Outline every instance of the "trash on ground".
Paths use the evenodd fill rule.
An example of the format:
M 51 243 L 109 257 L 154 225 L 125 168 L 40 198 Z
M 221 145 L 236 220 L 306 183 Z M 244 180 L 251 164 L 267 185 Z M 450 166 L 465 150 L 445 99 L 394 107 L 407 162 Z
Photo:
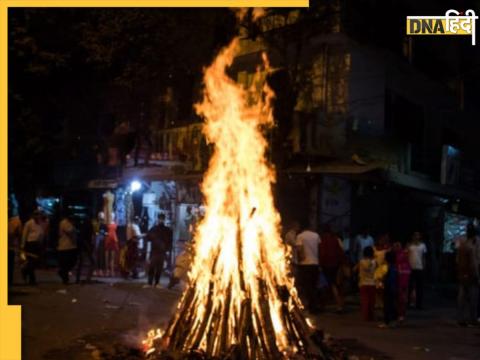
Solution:
M 107 304 L 106 306 L 105 304 L 105 308 L 110 309 L 119 309 L 120 307 L 121 306 L 111 305 Z

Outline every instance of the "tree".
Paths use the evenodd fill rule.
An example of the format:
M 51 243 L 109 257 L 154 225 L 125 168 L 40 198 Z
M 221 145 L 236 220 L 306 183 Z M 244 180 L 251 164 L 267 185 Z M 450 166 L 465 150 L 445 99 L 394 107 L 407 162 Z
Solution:
M 194 100 L 192 85 L 201 77 L 201 68 L 209 63 L 217 49 L 228 40 L 235 26 L 235 17 L 226 10 L 202 9 L 54 9 L 21 8 L 9 10 L 9 146 L 10 182 L 17 190 L 30 191 L 29 203 L 38 185 L 53 183 L 53 165 L 59 160 L 71 161 L 90 158 L 91 152 L 100 147 L 109 131 L 102 131 L 109 126 L 99 125 L 106 118 L 111 118 L 105 105 L 121 92 L 129 95 L 119 98 L 116 103 L 122 106 L 117 112 L 125 112 L 125 116 L 132 119 L 135 127 L 155 117 L 149 113 L 157 104 L 153 102 L 170 87 L 178 92 L 184 114 L 188 114 Z

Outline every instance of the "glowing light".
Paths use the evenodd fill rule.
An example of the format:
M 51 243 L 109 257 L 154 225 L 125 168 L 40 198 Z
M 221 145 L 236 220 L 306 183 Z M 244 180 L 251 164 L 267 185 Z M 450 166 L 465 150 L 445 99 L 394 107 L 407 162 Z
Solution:
M 130 185 L 130 189 L 132 193 L 137 191 L 141 189 L 142 187 L 142 186 L 141 182 L 140 182 L 136 180 L 132 181 Z

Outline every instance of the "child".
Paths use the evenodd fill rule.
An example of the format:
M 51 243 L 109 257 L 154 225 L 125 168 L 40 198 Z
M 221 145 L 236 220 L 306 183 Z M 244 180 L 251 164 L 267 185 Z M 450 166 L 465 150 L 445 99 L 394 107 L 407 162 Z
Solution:
M 376 264 L 374 258 L 374 252 L 372 246 L 367 246 L 363 252 L 363 257 L 358 264 L 359 280 L 360 296 L 362 317 L 366 321 L 371 321 L 374 319 L 375 297 L 376 293 L 375 280 L 375 274 Z
M 406 309 L 408 304 L 408 295 L 409 279 L 411 270 L 408 256 L 408 252 L 402 247 L 401 243 L 397 242 L 394 245 L 395 256 L 396 258 L 396 263 L 398 274 L 398 297 L 397 301 L 398 321 L 403 321 L 405 317 L 406 313 Z
M 398 285 L 398 273 L 395 261 L 395 253 L 392 251 L 390 251 L 385 254 L 385 259 L 387 267 L 387 272 L 384 279 L 384 323 L 380 324 L 379 327 L 385 328 L 394 325 L 394 323 L 397 319 L 397 307 Z
M 383 308 L 383 281 L 386 274 L 387 268 L 385 261 L 385 255 L 390 249 L 390 239 L 388 233 L 383 233 L 378 239 L 374 247 L 374 257 L 376 264 L 376 271 L 375 275 L 376 283 L 376 303 L 375 301 L 376 308 L 381 309 Z
M 376 265 L 375 273 L 374 274 L 376 290 L 376 308 L 381 309 L 384 307 L 383 301 L 384 297 L 384 280 L 387 273 L 388 268 L 387 264 L 385 260 L 385 256 L 386 252 L 384 254 L 381 260 L 377 259 L 375 249 L 374 251 L 374 257 Z
M 188 279 L 188 271 L 189 271 L 193 255 L 193 244 L 187 244 L 184 250 L 176 257 L 174 270 L 169 282 L 168 289 L 172 289 L 176 285 L 182 280 L 186 282 Z

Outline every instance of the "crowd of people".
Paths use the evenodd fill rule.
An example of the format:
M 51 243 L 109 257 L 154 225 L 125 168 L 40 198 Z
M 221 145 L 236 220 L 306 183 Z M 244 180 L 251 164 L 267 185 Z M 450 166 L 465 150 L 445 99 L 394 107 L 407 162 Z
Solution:
M 76 283 L 85 282 L 91 282 L 93 276 L 102 277 L 110 277 L 121 276 L 125 278 L 138 278 L 140 273 L 144 271 L 149 285 L 158 286 L 164 269 L 168 266 L 170 255 L 172 251 L 172 231 L 165 223 L 165 215 L 160 213 L 156 223 L 145 233 L 141 233 L 137 218 L 128 225 L 126 230 L 127 240 L 125 244 L 120 244 L 117 234 L 117 225 L 112 221 L 109 225 L 105 221 L 105 216 L 100 212 L 96 218 L 92 219 L 75 217 L 71 214 L 65 213 L 58 225 L 58 229 L 55 253 L 58 267 L 58 275 L 62 283 L 67 284 L 71 281 L 70 277 L 74 274 Z M 21 265 L 20 271 L 26 284 L 37 285 L 36 270 L 45 258 L 46 240 L 51 229 L 49 218 L 40 210 L 35 210 L 28 221 L 22 224 L 17 209 L 9 204 L 8 213 L 8 284 L 13 284 L 14 269 L 17 257 Z M 171 284 L 177 283 L 177 279 L 172 276 Z
M 284 236 L 285 242 L 292 250 L 292 269 L 301 298 L 309 312 L 317 313 L 322 305 L 325 293 L 330 294 L 335 301 L 337 313 L 343 313 L 345 304 L 344 295 L 346 291 L 359 292 L 361 316 L 366 321 L 380 320 L 379 327 L 385 328 L 398 325 L 405 320 L 408 308 L 415 308 L 421 311 L 424 307 L 424 284 L 426 264 L 427 247 L 418 231 L 413 232 L 411 238 L 404 242 L 392 242 L 388 233 L 381 233 L 375 240 L 366 227 L 354 238 L 347 233 L 343 236 L 332 231 L 329 225 L 325 225 L 320 233 L 307 226 L 302 228 L 298 222 L 293 222 Z M 458 323 L 462 326 L 478 326 L 480 319 L 479 279 L 480 263 L 480 241 L 473 225 L 469 224 L 465 236 L 456 240 L 456 264 L 458 284 Z M 382 309 L 384 315 L 380 318 L 375 318 L 375 309 Z
M 379 234 L 375 240 L 366 227 L 355 237 L 346 232 L 342 235 L 336 233 L 326 224 L 320 233 L 307 226 L 302 228 L 298 222 L 293 222 L 284 234 L 285 244 L 291 249 L 292 271 L 302 300 L 307 310 L 312 313 L 318 313 L 327 292 L 333 296 L 338 314 L 344 311 L 346 290 L 359 293 L 361 314 L 365 321 L 376 321 L 375 309 L 383 309 L 380 327 L 391 327 L 405 320 L 408 308 L 424 309 L 424 284 L 427 248 L 418 230 L 405 242 L 392 242 L 388 233 Z M 56 250 L 59 277 L 62 283 L 68 284 L 73 273 L 77 283 L 91 281 L 93 276 L 136 278 L 143 272 L 149 285 L 158 287 L 162 275 L 168 267 L 170 276 L 169 289 L 186 278 L 191 260 L 192 250 L 189 243 L 172 264 L 172 231 L 165 223 L 165 214 L 159 214 L 157 221 L 148 231 L 142 234 L 137 218 L 127 225 L 127 242 L 120 245 L 115 222 L 107 224 L 101 211 L 94 219 L 79 219 L 66 212 L 59 223 Z M 8 205 L 8 283 L 12 284 L 16 257 L 21 258 L 21 273 L 25 282 L 31 285 L 37 285 L 36 272 L 45 249 L 45 240 L 50 230 L 50 221 L 43 211 L 35 210 L 29 220 L 22 224 L 16 207 Z M 458 282 L 458 321 L 461 326 L 478 325 L 480 310 L 479 292 L 480 240 L 473 224 L 467 226 L 466 235 L 456 240 L 456 266 Z

